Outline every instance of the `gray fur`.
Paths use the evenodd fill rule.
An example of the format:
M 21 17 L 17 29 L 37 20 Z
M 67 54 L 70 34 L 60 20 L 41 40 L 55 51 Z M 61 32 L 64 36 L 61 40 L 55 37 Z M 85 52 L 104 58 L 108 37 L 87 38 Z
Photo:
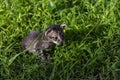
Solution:
M 44 31 L 46 32 L 41 33 L 38 31 L 32 31 L 29 33 L 28 34 L 22 41 L 22 46 L 23 48 L 28 50 L 30 52 L 34 53 L 35 52 L 39 54 L 41 56 L 45 55 L 44 54 L 44 50 L 48 50 L 50 48 L 54 47 L 55 43 L 57 45 L 61 45 L 63 42 L 63 30 L 66 25 L 65 24 L 61 24 L 59 25 L 51 25 Z

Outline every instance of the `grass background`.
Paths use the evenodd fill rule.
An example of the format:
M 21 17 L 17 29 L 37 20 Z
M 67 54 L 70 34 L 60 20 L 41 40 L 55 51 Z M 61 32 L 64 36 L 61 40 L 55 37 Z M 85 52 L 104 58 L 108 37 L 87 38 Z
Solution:
M 0 80 L 56 80 L 119 80 L 120 78 L 120 0 L 0 0 Z M 60 47 L 56 47 L 53 56 L 53 62 L 46 65 L 40 62 L 40 60 L 38 56 L 34 54 L 30 54 L 24 51 L 21 47 L 21 43 L 22 39 L 26 36 L 26 34 L 32 30 L 45 30 L 49 24 L 60 24 L 64 23 L 68 25 L 65 30 L 65 38 L 64 45 Z

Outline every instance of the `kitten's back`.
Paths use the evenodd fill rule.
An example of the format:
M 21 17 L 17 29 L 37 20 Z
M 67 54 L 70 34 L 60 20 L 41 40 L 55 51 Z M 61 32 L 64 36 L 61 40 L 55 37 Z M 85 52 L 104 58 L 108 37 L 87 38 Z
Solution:
M 22 46 L 23 48 L 27 48 L 30 47 L 30 46 L 33 41 L 35 41 L 35 38 L 36 40 L 40 33 L 39 31 L 31 31 L 22 41 Z M 35 45 L 34 47 L 33 45 L 33 49 L 35 49 Z M 34 45 L 34 43 L 32 44 Z M 33 52 L 32 50 L 31 52 Z

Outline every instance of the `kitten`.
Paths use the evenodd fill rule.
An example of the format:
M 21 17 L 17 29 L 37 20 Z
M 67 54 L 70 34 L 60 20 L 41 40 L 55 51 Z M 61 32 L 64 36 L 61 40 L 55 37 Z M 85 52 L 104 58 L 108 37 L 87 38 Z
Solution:
M 51 25 L 44 31 L 46 32 L 40 33 L 40 32 L 36 30 L 37 31 L 32 31 L 24 38 L 22 42 L 22 46 L 23 48 L 28 50 L 30 52 L 34 53 L 34 52 L 39 54 L 41 56 L 45 56 L 45 52 L 44 54 L 45 51 L 49 51 L 50 48 L 51 50 L 52 46 L 53 48 L 55 44 L 58 45 L 62 45 L 64 37 L 64 31 L 63 33 L 64 27 L 67 25 L 65 24 L 61 24 L 59 25 Z

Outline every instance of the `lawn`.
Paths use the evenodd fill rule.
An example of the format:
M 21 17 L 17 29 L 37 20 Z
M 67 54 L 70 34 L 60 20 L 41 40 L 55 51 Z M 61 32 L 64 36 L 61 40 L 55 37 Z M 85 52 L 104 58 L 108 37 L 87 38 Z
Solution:
M 0 80 L 119 80 L 120 78 L 120 0 L 63 0 L 0 0 Z M 65 37 L 63 46 L 56 46 L 54 52 L 51 57 L 53 61 L 47 64 L 41 62 L 38 55 L 27 52 L 21 48 L 21 42 L 28 32 L 35 30 L 43 31 L 51 24 L 64 24 L 62 23 L 68 24 L 64 31 L 65 33 Z

